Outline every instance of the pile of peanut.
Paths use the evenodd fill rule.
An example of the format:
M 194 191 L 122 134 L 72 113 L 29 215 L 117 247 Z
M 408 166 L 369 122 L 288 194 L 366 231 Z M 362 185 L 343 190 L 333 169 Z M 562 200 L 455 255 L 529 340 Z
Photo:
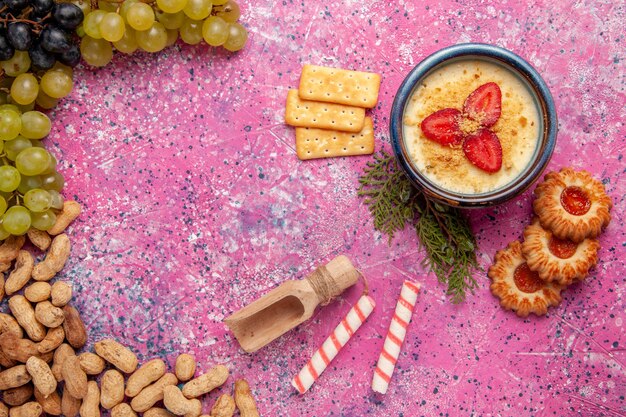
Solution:
M 72 297 L 72 286 L 64 281 L 49 282 L 64 266 L 70 255 L 70 241 L 64 230 L 80 214 L 80 206 L 75 201 L 67 201 L 57 217 L 57 223 L 48 233 L 31 229 L 27 235 L 32 244 L 47 253 L 42 261 L 36 264 L 33 256 L 21 247 L 25 244 L 25 236 L 8 237 L 0 247 L 0 301 L 7 295 L 10 314 L 0 313 L 0 417 L 37 417 L 43 414 L 54 415 L 91 417 L 100 416 L 102 409 L 110 410 L 111 417 L 137 416 L 138 412 L 148 417 L 184 416 L 197 417 L 202 414 L 202 404 L 198 398 L 224 384 L 230 372 L 224 365 L 217 365 L 204 374 L 196 377 L 196 361 L 190 353 L 177 356 L 174 373 L 167 372 L 165 361 L 158 359 L 150 360 L 138 368 L 138 359 L 131 350 L 112 339 L 101 340 L 94 345 L 95 352 L 76 353 L 88 342 L 86 329 L 78 311 L 69 304 Z M 258 417 L 259 413 L 247 382 L 242 379 L 235 382 L 234 397 L 225 393 L 217 399 L 208 416 L 223 417 L 232 416 L 237 407 L 241 417 Z M 5 282 L 4 273 L 13 267 Z

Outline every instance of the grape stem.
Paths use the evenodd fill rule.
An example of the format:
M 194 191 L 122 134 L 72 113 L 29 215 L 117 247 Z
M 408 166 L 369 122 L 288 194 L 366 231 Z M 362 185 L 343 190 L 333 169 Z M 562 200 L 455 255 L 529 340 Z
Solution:
M 10 13 L 9 12 L 5 18 L 0 17 L 0 23 L 4 24 L 5 26 L 9 23 L 20 22 L 29 24 L 33 26 L 33 32 L 39 33 L 43 27 L 42 22 L 43 22 L 51 17 L 51 12 L 42 18 L 40 22 L 36 22 L 25 18 L 25 17 L 30 11 L 28 13 L 24 13 L 19 17 L 17 18 Z M 6 6 L 0 9 L 0 14 L 7 8 Z

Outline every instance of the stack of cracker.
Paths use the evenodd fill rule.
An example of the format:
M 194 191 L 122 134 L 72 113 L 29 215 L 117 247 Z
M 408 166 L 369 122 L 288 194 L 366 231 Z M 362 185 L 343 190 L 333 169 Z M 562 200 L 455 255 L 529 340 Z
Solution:
M 379 74 L 309 65 L 305 65 L 302 71 L 299 90 L 291 89 L 287 97 L 285 120 L 288 125 L 296 126 L 296 149 L 298 157 L 302 160 L 330 157 L 372 154 L 374 150 L 374 136 L 372 119 L 365 116 L 365 110 L 374 107 L 377 102 L 381 78 Z

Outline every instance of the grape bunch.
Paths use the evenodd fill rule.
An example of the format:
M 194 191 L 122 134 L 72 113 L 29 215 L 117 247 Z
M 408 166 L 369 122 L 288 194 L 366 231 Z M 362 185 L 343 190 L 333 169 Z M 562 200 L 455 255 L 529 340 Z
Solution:
M 57 172 L 57 159 L 43 147 L 41 141 L 49 134 L 51 127 L 50 119 L 44 114 L 38 111 L 27 111 L 22 113 L 17 106 L 10 104 L 1 104 L 0 112 L 0 240 L 4 240 L 10 235 L 23 235 L 31 227 L 41 230 L 48 230 L 56 223 L 56 211 L 63 208 L 63 198 L 60 193 L 65 183 L 63 176 Z
M 89 64 L 95 66 L 104 66 L 111 60 L 114 48 L 122 53 L 131 54 L 139 49 L 149 52 L 158 52 L 175 43 L 179 37 L 187 44 L 195 45 L 203 41 L 212 46 L 221 46 L 230 51 L 238 51 L 245 45 L 248 35 L 246 29 L 236 21 L 240 18 L 240 8 L 234 0 L 156 0 L 156 4 L 149 4 L 139 0 L 126 0 L 120 3 L 114 3 L 100 0 L 97 9 L 89 11 L 79 32 L 84 33 L 80 48 L 83 59 Z
M 0 61 L 17 61 L 21 64 L 27 61 L 35 70 L 44 70 L 52 68 L 57 61 L 71 67 L 76 66 L 80 61 L 80 52 L 75 31 L 82 22 L 84 17 L 82 9 L 73 3 L 57 3 L 53 0 L 0 0 Z
M 11 60 L 0 63 L 0 67 L 8 77 L 0 79 L 0 104 L 14 104 L 23 112 L 33 110 L 36 105 L 43 109 L 50 109 L 55 107 L 59 99 L 69 95 L 73 88 L 73 72 L 71 68 L 57 62 L 52 68 L 46 71 L 27 72 L 28 64 L 28 55 L 23 52 L 18 51 Z

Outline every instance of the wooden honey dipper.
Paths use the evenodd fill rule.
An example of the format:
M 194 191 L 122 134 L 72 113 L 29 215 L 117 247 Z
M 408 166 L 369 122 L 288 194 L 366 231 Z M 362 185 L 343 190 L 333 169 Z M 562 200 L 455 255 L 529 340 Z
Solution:
M 320 266 L 303 280 L 288 280 L 262 297 L 236 312 L 224 320 L 226 324 L 234 334 L 244 351 L 251 353 L 256 351 L 298 325 L 309 319 L 318 305 L 326 305 L 345 290 L 356 283 L 360 275 L 346 256 L 339 255 L 324 266 Z

